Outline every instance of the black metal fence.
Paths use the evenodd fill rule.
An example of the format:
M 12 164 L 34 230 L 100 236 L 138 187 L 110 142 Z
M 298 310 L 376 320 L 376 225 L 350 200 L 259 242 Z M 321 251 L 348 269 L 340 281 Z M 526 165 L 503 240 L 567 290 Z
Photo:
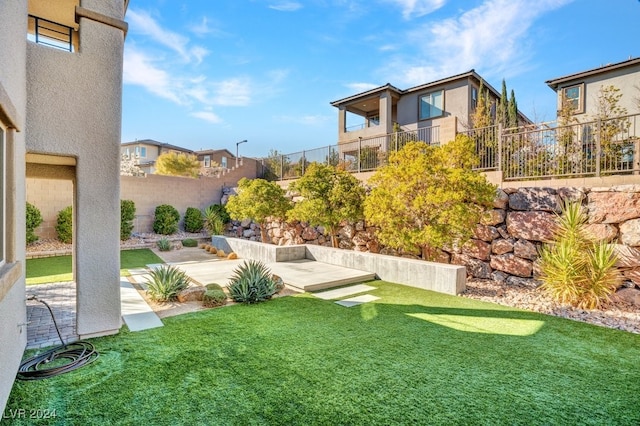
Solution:
M 31 15 L 28 15 L 28 37 L 36 43 L 45 45 L 59 49 L 71 52 L 73 51 L 73 28 L 54 22 Z

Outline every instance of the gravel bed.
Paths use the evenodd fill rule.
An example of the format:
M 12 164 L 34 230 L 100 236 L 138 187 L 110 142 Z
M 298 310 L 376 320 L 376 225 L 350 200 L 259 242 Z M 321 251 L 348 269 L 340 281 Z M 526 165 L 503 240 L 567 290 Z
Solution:
M 640 334 L 640 309 L 636 306 L 617 300 L 612 301 L 602 308 L 593 310 L 584 310 L 556 303 L 539 288 L 503 284 L 490 280 L 468 279 L 466 291 L 460 296 L 528 310 L 598 325 L 630 332 Z

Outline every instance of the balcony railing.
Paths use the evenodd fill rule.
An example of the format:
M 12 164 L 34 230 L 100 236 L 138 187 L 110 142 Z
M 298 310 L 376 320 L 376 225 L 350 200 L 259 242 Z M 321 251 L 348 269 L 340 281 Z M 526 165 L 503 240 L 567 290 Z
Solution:
M 73 51 L 73 28 L 54 22 L 31 15 L 28 15 L 28 39 L 36 43 L 71 52 Z

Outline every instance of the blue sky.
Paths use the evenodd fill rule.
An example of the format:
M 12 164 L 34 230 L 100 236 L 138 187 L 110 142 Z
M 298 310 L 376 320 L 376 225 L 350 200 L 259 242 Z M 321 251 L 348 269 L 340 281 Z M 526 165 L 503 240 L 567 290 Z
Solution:
M 249 140 L 238 148 L 242 156 L 265 157 L 271 148 L 286 154 L 333 144 L 337 142 L 337 111 L 329 102 L 387 83 L 403 89 L 474 69 L 498 90 L 504 77 L 509 90 L 514 89 L 520 110 L 536 122 L 555 119 L 555 95 L 543 82 L 553 78 L 640 56 L 640 1 L 634 0 L 175 0 L 131 0 L 126 19 L 130 25 L 125 45 L 122 142 L 148 138 L 193 149 L 226 148 L 235 153 L 237 141 Z

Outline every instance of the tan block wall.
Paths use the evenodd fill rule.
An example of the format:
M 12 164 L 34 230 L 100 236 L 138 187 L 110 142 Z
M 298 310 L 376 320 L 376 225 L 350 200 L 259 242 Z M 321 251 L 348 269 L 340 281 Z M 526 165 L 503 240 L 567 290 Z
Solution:
M 136 218 L 134 222 L 134 232 L 152 232 L 153 219 L 155 208 L 161 204 L 169 204 L 175 207 L 183 217 L 187 207 L 195 207 L 203 209 L 212 204 L 219 204 L 221 199 L 223 186 L 234 186 L 242 177 L 253 178 L 257 177 L 256 161 L 245 161 L 244 165 L 230 171 L 219 177 L 206 177 L 194 179 L 154 175 L 143 177 L 120 176 L 120 199 L 128 199 L 133 200 L 136 206 Z M 35 233 L 41 238 L 57 238 L 55 228 L 58 212 L 67 206 L 72 205 L 73 195 L 73 185 L 71 181 L 33 178 L 27 178 L 27 201 L 39 208 L 44 221 L 41 226 L 36 229 Z
M 34 232 L 41 238 L 56 238 L 57 234 L 55 228 L 58 212 L 68 206 L 72 205 L 73 199 L 73 185 L 71 181 L 65 180 L 53 180 L 33 178 L 27 178 L 26 183 L 27 201 L 37 207 L 40 211 L 44 221 Z

